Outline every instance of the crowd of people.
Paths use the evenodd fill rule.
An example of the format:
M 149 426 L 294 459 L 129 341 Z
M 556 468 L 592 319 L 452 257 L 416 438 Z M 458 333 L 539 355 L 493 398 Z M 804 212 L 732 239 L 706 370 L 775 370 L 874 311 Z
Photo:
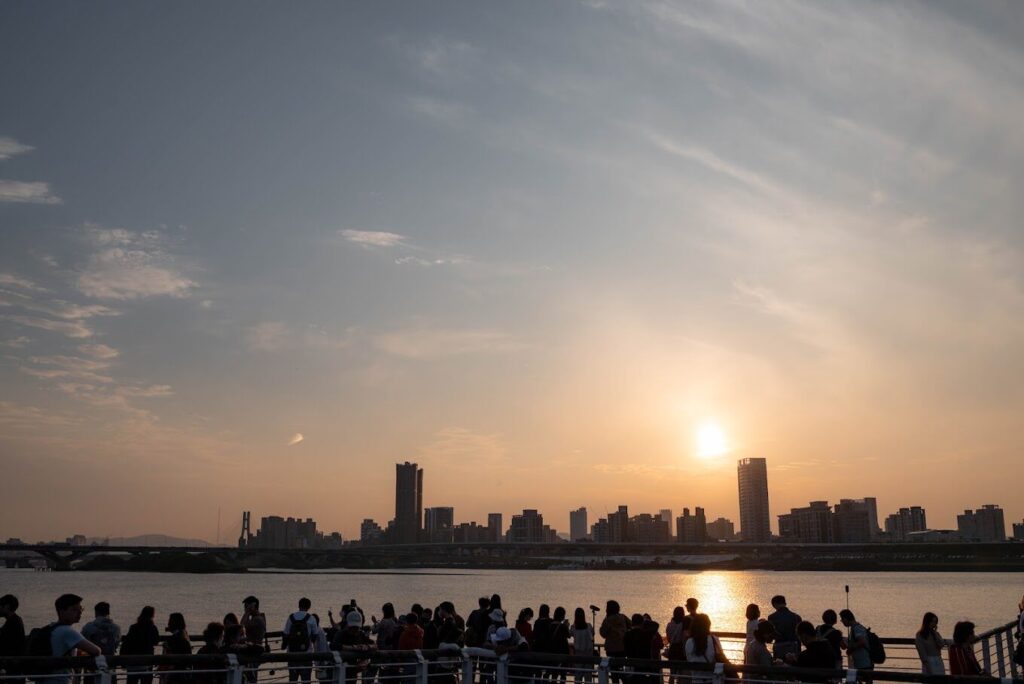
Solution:
M 611 676 L 616 683 L 648 684 L 662 668 L 651 662 L 730 663 L 720 640 L 712 631 L 711 620 L 694 597 L 674 609 L 664 629 L 648 613 L 625 614 L 616 600 L 608 600 L 598 626 L 599 607 L 590 605 L 591 621 L 583 607 L 576 607 L 570 620 L 564 606 L 521 609 L 511 621 L 499 595 L 479 598 L 478 605 L 464 619 L 449 600 L 432 608 L 416 604 L 402 614 L 390 603 L 382 605 L 380 619 L 373 613 L 367 621 L 364 610 L 352 599 L 337 617 L 330 609 L 323 625 L 308 598 L 300 598 L 295 611 L 286 616 L 280 631 L 281 649 L 291 653 L 402 651 L 477 647 L 501 654 L 526 651 L 556 655 L 599 655 L 598 634 L 603 640 L 604 656 L 631 661 L 628 677 Z M 153 606 L 145 606 L 125 634 L 111 617 L 111 606 L 105 601 L 95 604 L 94 619 L 77 630 L 83 611 L 81 596 L 63 594 L 55 600 L 56 621 L 26 633 L 16 596 L 0 596 L 0 658 L 30 655 L 41 656 L 98 655 L 209 654 L 259 655 L 270 650 L 267 619 L 256 596 L 243 598 L 241 618 L 233 612 L 205 626 L 197 640 L 190 636 L 183 614 L 170 613 L 162 636 Z M 742 653 L 743 665 L 829 669 L 871 669 L 885 660 L 884 646 L 849 610 L 824 610 L 818 626 L 789 609 L 784 595 L 771 598 L 772 612 L 763 618 L 757 603 L 746 606 L 746 641 Z M 914 639 L 924 674 L 947 674 L 943 651 L 947 651 L 950 675 L 986 675 L 975 656 L 975 625 L 967 621 L 955 623 L 951 645 L 938 633 L 938 617 L 928 611 Z M 215 676 L 174 670 L 163 673 L 137 665 L 127 669 L 127 684 L 152 684 L 154 674 L 161 675 L 162 684 L 215 684 Z M 385 672 L 403 671 L 374 666 L 367 657 L 347 670 L 349 681 L 373 682 Z M 313 664 L 289 666 L 289 681 L 306 683 L 313 679 Z M 565 682 L 567 668 L 551 666 L 531 678 Z M 45 684 L 71 684 L 70 670 L 47 671 Z M 572 667 L 577 683 L 588 684 L 594 675 L 589 668 Z M 256 670 L 246 670 L 247 681 L 256 681 Z

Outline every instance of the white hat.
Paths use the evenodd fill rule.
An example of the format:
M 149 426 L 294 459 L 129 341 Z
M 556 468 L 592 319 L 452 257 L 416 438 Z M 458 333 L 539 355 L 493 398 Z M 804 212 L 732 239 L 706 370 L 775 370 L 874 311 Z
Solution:
M 509 641 L 513 638 L 513 634 L 511 629 L 507 627 L 500 627 L 495 631 L 494 636 L 494 640 L 496 643 Z
M 494 609 L 489 615 L 490 620 L 494 622 L 505 622 L 505 616 L 504 612 L 500 609 Z
M 362 627 L 363 621 L 362 616 L 358 610 L 351 610 L 346 616 L 345 620 L 347 626 L 352 627 Z

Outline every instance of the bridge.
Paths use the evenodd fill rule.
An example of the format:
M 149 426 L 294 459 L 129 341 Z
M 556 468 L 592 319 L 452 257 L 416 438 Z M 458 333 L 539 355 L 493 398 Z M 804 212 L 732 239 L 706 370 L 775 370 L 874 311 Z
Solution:
M 249 547 L 74 546 L 62 544 L 0 544 L 0 556 L 8 560 L 42 558 L 51 570 L 89 569 L 178 571 L 183 572 L 226 572 L 274 568 L 305 569 L 474 568 L 572 569 L 579 568 L 612 569 L 647 567 L 708 569 L 919 570 L 1024 571 L 1024 543 L 990 543 L 760 544 L 731 543 L 681 544 L 633 544 L 559 543 L 472 543 L 384 545 L 347 545 L 340 548 L 269 549 Z

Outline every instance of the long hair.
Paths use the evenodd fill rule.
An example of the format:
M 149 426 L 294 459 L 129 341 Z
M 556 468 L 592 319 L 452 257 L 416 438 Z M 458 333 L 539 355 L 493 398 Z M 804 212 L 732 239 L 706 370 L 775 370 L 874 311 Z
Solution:
M 577 607 L 574 612 L 574 629 L 586 629 L 588 625 L 585 612 L 582 607 Z
M 677 623 L 681 623 L 686 616 L 685 609 L 680 606 L 676 606 L 673 610 L 671 621 Z
M 761 614 L 760 607 L 756 604 L 752 603 L 747 606 L 745 615 L 748 620 L 760 618 Z
M 975 628 L 975 623 L 968 621 L 964 621 L 955 623 L 953 634 L 953 640 L 956 645 L 965 645 L 969 643 L 972 634 Z
M 937 616 L 931 612 L 926 612 L 923 616 L 920 630 L 917 633 L 918 636 L 927 637 L 932 636 L 934 633 L 932 626 L 933 621 L 937 620 Z
M 154 621 L 155 613 L 155 608 L 152 606 L 144 606 L 141 610 L 136 622 L 143 623 L 151 623 Z
M 698 614 L 693 617 L 690 628 L 691 632 L 691 637 L 694 642 L 694 652 L 702 656 L 707 650 L 711 624 L 710 619 L 706 614 Z

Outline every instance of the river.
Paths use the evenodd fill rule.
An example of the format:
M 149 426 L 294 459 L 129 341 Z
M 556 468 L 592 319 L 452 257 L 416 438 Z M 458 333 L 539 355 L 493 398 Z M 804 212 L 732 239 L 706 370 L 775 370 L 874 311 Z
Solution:
M 1024 587 L 1024 575 L 1017 573 L 981 573 L 705 571 L 655 570 L 633 571 L 449 570 L 366 572 L 257 572 L 242 574 L 177 574 L 130 572 L 47 572 L 1 569 L 0 593 L 17 595 L 27 627 L 38 626 L 52 619 L 54 597 L 67 591 L 83 596 L 88 621 L 94 602 L 109 601 L 114 620 L 127 627 L 145 604 L 155 606 L 160 627 L 169 612 L 183 612 L 193 633 L 200 633 L 205 622 L 222 619 L 228 611 L 241 612 L 241 599 L 250 593 L 259 597 L 271 629 L 279 629 L 302 595 L 312 599 L 313 611 L 325 618 L 329 606 L 337 613 L 341 605 L 354 597 L 367 613 L 380 615 L 380 606 L 388 600 L 404 611 L 416 601 L 431 607 L 443 600 L 452 600 L 461 614 L 468 615 L 479 596 L 500 593 L 505 608 L 514 615 L 522 606 L 563 605 L 571 613 L 576 606 L 603 605 L 608 598 L 618 599 L 625 613 L 645 612 L 664 625 L 674 608 L 692 595 L 700 600 L 700 611 L 709 614 L 716 631 L 743 631 L 745 605 L 756 602 L 767 616 L 772 595 L 785 594 L 790 608 L 815 624 L 826 607 L 838 610 L 846 606 L 845 584 L 850 586 L 849 605 L 860 621 L 883 636 L 913 636 L 925 610 L 938 614 L 941 634 L 951 636 L 954 622 L 968 619 L 976 623 L 979 632 L 1015 619 Z

